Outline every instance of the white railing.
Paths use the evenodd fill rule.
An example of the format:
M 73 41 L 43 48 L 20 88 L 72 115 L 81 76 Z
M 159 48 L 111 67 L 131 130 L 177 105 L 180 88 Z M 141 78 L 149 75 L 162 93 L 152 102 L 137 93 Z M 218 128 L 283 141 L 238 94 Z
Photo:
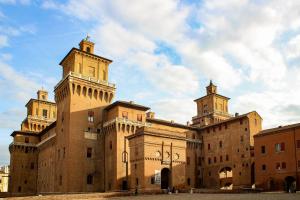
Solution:
M 36 147 L 36 144 L 29 143 L 19 142 L 13 142 L 8 146 L 10 147 L 14 145 L 23 146 L 32 147 Z
M 107 81 L 105 81 L 93 78 L 88 76 L 84 76 L 84 75 L 73 72 L 69 72 L 65 77 L 66 78 L 64 78 L 60 81 L 59 82 L 54 88 L 56 89 L 68 76 L 76 77 L 84 80 L 90 81 L 96 83 L 97 83 L 111 87 L 115 88 L 115 84 L 110 83 Z
M 225 112 L 218 111 L 214 111 L 212 112 L 208 112 L 199 116 L 195 116 L 191 118 L 194 119 L 195 119 L 205 116 L 212 114 L 219 114 L 225 116 L 232 117 L 234 116 Z
M 124 118 L 118 117 L 114 119 L 104 123 L 103 126 L 105 127 L 111 124 L 118 122 L 131 125 L 144 126 L 150 127 L 151 125 L 151 123 L 145 122 L 135 121 Z
M 28 115 L 27 118 L 30 119 L 43 120 L 48 121 L 52 122 L 50 121 L 55 121 L 55 119 L 53 118 L 49 118 L 41 116 L 38 116 Z

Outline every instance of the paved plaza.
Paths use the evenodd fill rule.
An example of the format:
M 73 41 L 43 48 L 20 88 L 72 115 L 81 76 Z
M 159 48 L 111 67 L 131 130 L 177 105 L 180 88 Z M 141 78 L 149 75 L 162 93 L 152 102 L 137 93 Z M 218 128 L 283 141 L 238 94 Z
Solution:
M 149 200 L 153 199 L 158 200 L 189 200 L 187 199 L 194 200 L 300 200 L 300 193 L 295 194 L 275 193 L 265 193 L 261 194 L 188 194 L 166 195 L 149 195 L 133 197 L 118 197 L 112 198 L 110 199 L 119 200 L 126 200 L 130 199 L 135 200 Z
M 178 194 L 166 195 L 168 194 L 162 195 L 141 195 L 135 196 L 113 197 L 107 198 L 100 194 L 94 193 L 96 194 L 89 194 L 67 195 L 52 195 L 46 196 L 26 197 L 6 198 L 9 200 L 27 200 L 31 199 L 36 200 L 67 200 L 71 199 L 84 200 L 86 199 L 91 200 L 103 199 L 120 200 L 153 200 L 151 199 L 160 200 L 300 200 L 300 193 L 293 194 L 281 193 L 263 193 L 255 194 L 251 193 L 247 194 Z

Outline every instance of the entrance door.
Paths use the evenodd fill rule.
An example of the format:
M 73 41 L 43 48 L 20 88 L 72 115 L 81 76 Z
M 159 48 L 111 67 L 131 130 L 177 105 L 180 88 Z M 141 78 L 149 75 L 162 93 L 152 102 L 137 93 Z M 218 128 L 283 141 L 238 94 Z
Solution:
M 291 193 L 295 192 L 296 188 L 296 179 L 294 177 L 290 176 L 289 176 L 285 178 L 286 192 L 291 192 Z
M 167 168 L 163 168 L 161 172 L 161 189 L 168 189 L 169 185 L 170 174 L 170 170 Z

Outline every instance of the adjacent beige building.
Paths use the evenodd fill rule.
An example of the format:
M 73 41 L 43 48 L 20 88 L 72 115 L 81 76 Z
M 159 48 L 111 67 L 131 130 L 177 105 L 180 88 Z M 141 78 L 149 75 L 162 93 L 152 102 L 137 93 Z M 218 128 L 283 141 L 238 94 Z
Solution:
M 9 178 L 9 166 L 4 166 L 0 167 L 0 192 L 8 192 Z
M 217 93 L 217 87 L 211 82 L 207 88 L 207 95 L 195 100 L 197 107 L 197 116 L 192 119 L 192 124 L 185 125 L 166 120 L 157 119 L 149 107 L 126 101 L 113 101 L 115 94 L 116 86 L 109 82 L 109 66 L 113 61 L 94 54 L 94 44 L 87 39 L 80 41 L 79 48 L 72 48 L 60 63 L 62 67 L 62 80 L 54 87 L 55 103 L 48 101 L 46 91 L 38 91 L 38 98 L 30 100 L 27 104 L 27 116 L 21 126 L 21 130 L 12 132 L 13 141 L 9 147 L 11 155 L 11 183 L 9 187 L 11 193 L 50 193 L 91 192 L 125 190 L 137 190 L 141 191 L 166 189 L 174 187 L 178 189 L 201 188 L 220 188 L 227 189 L 231 188 L 250 187 L 254 183 L 253 136 L 261 130 L 262 119 L 255 111 L 242 115 L 231 116 L 228 110 L 229 98 Z

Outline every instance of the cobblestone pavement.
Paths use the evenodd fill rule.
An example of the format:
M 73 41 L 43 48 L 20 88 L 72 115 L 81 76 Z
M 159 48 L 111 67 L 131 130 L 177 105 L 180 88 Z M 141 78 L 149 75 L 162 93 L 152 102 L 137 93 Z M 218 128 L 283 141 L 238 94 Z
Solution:
M 277 193 L 271 193 L 249 194 L 176 194 L 166 195 L 168 194 L 162 195 L 146 195 L 130 196 L 105 198 L 103 195 L 99 194 L 88 194 L 66 195 L 53 195 L 38 197 L 39 196 L 31 197 L 26 197 L 8 198 L 8 200 L 69 200 L 73 199 L 80 200 L 103 200 L 107 199 L 114 200 L 153 200 L 151 199 L 158 200 L 300 200 L 300 193 L 295 194 Z

